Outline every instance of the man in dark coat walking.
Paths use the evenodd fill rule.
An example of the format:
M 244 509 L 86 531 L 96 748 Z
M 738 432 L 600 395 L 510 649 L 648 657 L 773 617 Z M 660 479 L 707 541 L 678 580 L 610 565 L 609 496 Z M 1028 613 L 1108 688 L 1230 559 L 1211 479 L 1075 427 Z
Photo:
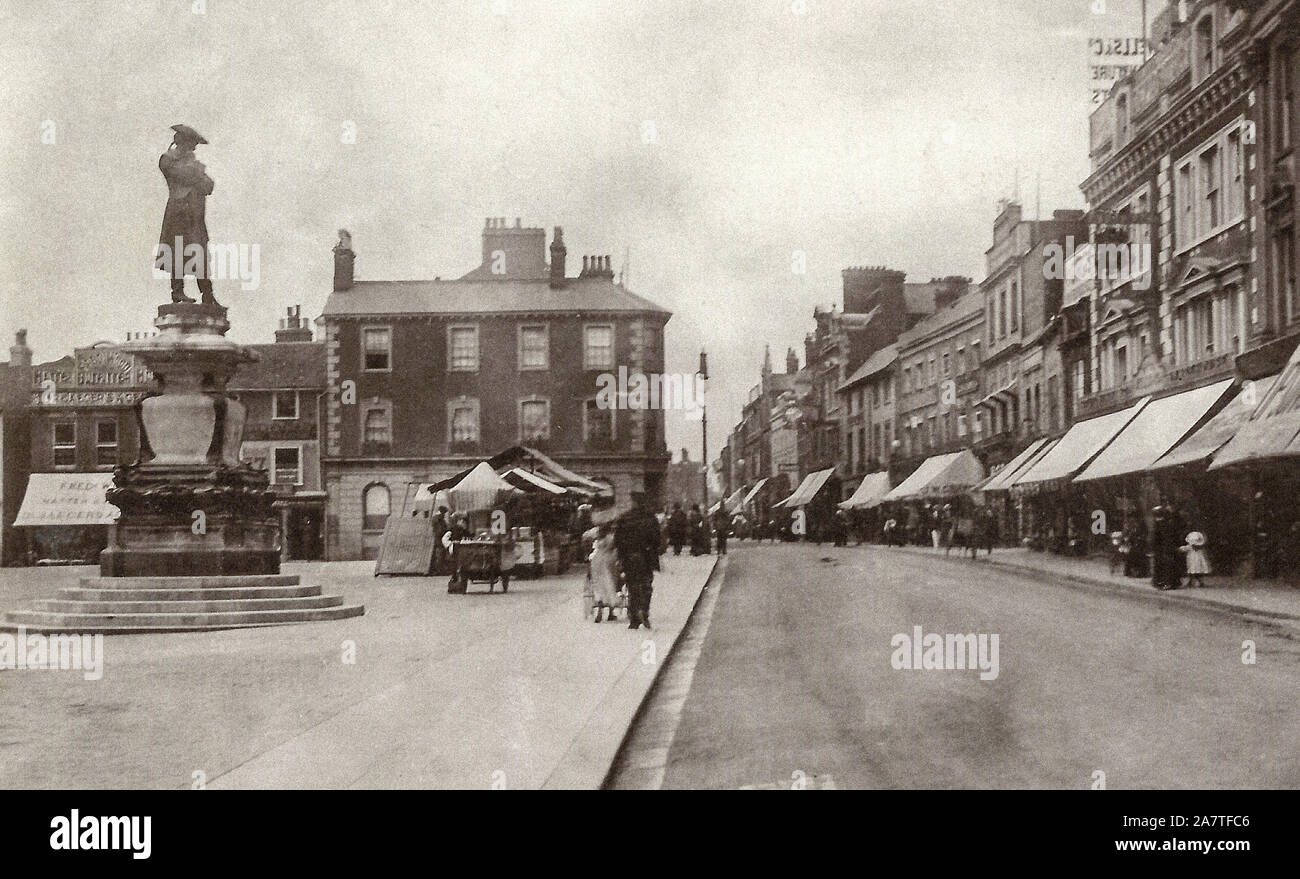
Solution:
M 727 540 L 730 535 L 731 526 L 730 517 L 723 508 L 719 508 L 713 515 L 712 520 L 718 555 L 725 555 L 727 550 Z
M 672 546 L 674 555 L 680 555 L 683 545 L 687 542 L 688 521 L 680 502 L 676 502 L 668 520 L 667 526 L 669 541 Z
M 632 492 L 632 508 L 619 517 L 615 525 L 614 537 L 615 549 L 627 582 L 629 629 L 636 629 L 643 625 L 651 629 L 649 615 L 652 592 L 653 571 L 657 569 L 661 537 L 658 522 L 646 507 L 644 493 Z
M 214 183 L 194 153 L 195 146 L 209 142 L 188 125 L 175 125 L 173 142 L 159 160 L 159 168 L 166 180 L 169 194 L 163 220 L 156 263 L 157 268 L 170 274 L 172 302 L 194 302 L 184 292 L 184 279 L 188 273 L 194 275 L 204 304 L 217 304 L 213 296 L 208 260 L 208 235 L 205 218 L 205 198 L 214 191 Z

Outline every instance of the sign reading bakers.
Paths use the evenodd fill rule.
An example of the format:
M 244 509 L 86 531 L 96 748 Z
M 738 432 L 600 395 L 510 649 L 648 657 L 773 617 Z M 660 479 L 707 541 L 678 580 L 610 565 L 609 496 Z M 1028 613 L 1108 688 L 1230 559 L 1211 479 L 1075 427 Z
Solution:
M 113 485 L 113 473 L 66 474 L 52 473 L 36 473 L 30 475 L 27 491 L 15 521 L 14 526 L 82 525 L 113 524 L 120 514 L 118 508 L 106 502 L 106 490 Z

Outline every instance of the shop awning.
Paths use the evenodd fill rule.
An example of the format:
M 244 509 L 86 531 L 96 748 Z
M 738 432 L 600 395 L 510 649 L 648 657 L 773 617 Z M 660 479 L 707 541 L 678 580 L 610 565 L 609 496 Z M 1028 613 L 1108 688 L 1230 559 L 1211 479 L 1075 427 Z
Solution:
M 742 503 L 742 507 L 748 506 L 762 489 L 765 484 L 770 480 L 766 477 L 759 480 L 748 492 L 744 497 Z
M 743 495 L 745 490 L 742 488 L 737 490 L 724 501 L 724 506 L 728 513 L 734 513 L 740 508 Z
M 853 494 L 838 506 L 844 509 L 868 509 L 879 505 L 884 497 L 890 490 L 890 478 L 887 472 L 883 471 L 866 475 Z
M 568 490 L 536 474 L 520 468 L 513 468 L 501 474 L 504 480 L 525 491 L 541 491 L 556 495 L 569 494 Z
M 106 491 L 113 485 L 113 473 L 96 472 L 92 473 L 38 473 L 30 474 L 26 493 L 14 522 L 14 526 L 73 526 L 114 524 L 120 514 L 119 509 L 105 500 Z
M 883 496 L 882 501 L 888 502 L 963 492 L 983 479 L 983 468 L 979 461 L 969 449 L 928 457 L 907 479 Z
M 1133 418 L 1107 447 L 1073 481 L 1080 482 L 1125 475 L 1144 471 L 1188 434 L 1228 392 L 1234 381 L 1228 379 L 1219 382 L 1152 401 Z
M 775 505 L 779 507 L 794 508 L 806 505 L 811 502 L 824 485 L 834 471 L 834 467 L 812 473 L 805 477 L 796 490 L 787 498 Z
M 1079 422 L 1073 425 L 1056 445 L 1009 485 L 1017 487 L 1070 477 L 1089 464 L 1149 402 L 1150 397 L 1146 397 L 1127 409 Z
M 975 488 L 979 491 L 1003 491 L 1009 489 L 1010 482 L 1014 480 L 1016 474 L 1020 472 L 1041 453 L 1050 441 L 1046 439 L 1040 439 L 1033 442 L 982 484 Z
M 1148 469 L 1155 470 L 1192 464 L 1203 464 L 1233 438 L 1239 427 L 1245 423 L 1259 403 L 1268 393 L 1277 379 L 1276 375 L 1253 381 L 1252 391 L 1242 391 L 1217 414 L 1199 429 L 1159 459 Z
M 1259 403 L 1249 417 L 1232 438 L 1214 457 L 1209 469 L 1213 470 L 1228 466 L 1256 460 L 1300 456 L 1300 347 L 1296 348 L 1287 365 L 1266 394 L 1258 397 Z

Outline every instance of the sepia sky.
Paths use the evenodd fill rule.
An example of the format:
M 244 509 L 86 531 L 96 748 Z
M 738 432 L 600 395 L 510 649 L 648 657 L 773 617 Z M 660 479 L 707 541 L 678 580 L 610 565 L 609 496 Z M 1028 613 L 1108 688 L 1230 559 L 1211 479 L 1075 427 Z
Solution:
M 954 273 L 981 279 L 997 200 L 1018 190 L 1026 210 L 1084 206 L 1077 185 L 1087 175 L 1088 36 L 1138 35 L 1140 0 L 1108 0 L 1100 17 L 1089 0 L 517 0 L 199 1 L 6 0 L 0 4 L 0 258 L 0 332 L 26 327 L 38 360 L 55 359 L 77 346 L 147 328 L 168 287 L 149 273 L 167 191 L 156 164 L 176 122 L 187 122 L 212 141 L 198 150 L 217 186 L 206 207 L 212 242 L 258 244 L 262 282 L 254 292 L 218 280 L 216 295 L 230 310 L 233 338 L 267 342 L 288 304 L 317 317 L 330 290 L 336 229 L 351 230 L 360 279 L 456 277 L 477 265 L 484 216 L 522 217 L 526 226 L 564 226 L 572 274 L 586 253 L 613 254 L 616 272 L 629 252 L 628 286 L 674 311 L 667 331 L 668 371 L 693 372 L 700 347 L 710 350 L 710 452 L 715 456 L 757 375 L 766 341 L 780 370 L 787 345 L 801 349 L 814 305 L 841 302 L 840 270 L 847 265 L 887 264 L 918 280 Z M 699 451 L 699 424 L 669 414 L 668 445 Z M 806 253 L 807 274 L 792 273 L 793 251 Z M 341 137 L 351 122 L 356 143 Z

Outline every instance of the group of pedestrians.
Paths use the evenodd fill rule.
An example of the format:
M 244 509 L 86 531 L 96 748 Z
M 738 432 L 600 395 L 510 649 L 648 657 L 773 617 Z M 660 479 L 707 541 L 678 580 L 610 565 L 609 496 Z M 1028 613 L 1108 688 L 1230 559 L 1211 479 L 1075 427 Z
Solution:
M 680 555 L 683 549 L 688 547 L 691 556 L 710 555 L 715 539 L 719 556 L 726 554 L 728 540 L 736 526 L 732 517 L 720 507 L 711 517 L 706 517 L 698 503 L 693 503 L 688 511 L 684 510 L 681 503 L 677 502 L 665 516 L 667 540 L 675 555 Z

